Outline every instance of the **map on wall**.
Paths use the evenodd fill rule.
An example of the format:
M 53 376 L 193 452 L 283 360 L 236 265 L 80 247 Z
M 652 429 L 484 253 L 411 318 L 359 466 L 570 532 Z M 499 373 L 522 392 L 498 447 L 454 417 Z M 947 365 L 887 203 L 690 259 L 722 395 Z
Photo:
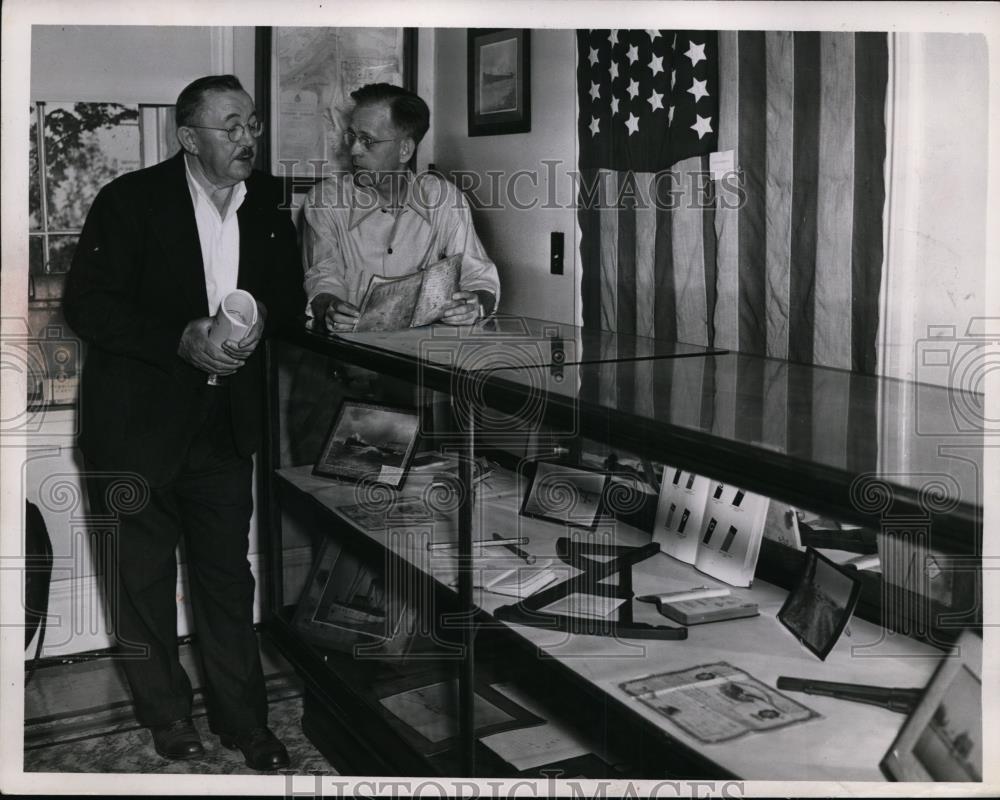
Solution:
M 343 135 L 353 104 L 349 94 L 364 84 L 379 82 L 403 85 L 403 28 L 275 27 L 273 34 L 272 89 L 273 111 L 272 170 L 276 176 L 318 178 L 350 166 L 348 150 L 343 146 Z

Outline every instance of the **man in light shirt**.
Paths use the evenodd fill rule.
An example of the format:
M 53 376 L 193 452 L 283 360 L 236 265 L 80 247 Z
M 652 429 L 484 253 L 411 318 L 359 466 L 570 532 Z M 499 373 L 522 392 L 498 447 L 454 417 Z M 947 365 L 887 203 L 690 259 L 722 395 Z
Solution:
M 191 719 L 193 690 L 177 655 L 176 547 L 184 538 L 190 597 L 210 728 L 226 747 L 241 750 L 249 767 L 273 771 L 290 763 L 285 748 L 267 727 L 267 701 L 253 618 L 254 581 L 248 561 L 252 460 L 263 426 L 263 374 L 259 343 L 265 332 L 298 317 L 304 301 L 294 229 L 279 181 L 251 169 L 262 128 L 251 99 L 234 76 L 210 76 L 193 81 L 177 98 L 176 121 L 182 152 L 164 163 L 120 177 L 103 188 L 92 205 L 67 279 L 65 301 L 66 320 L 89 346 L 81 384 L 80 446 L 86 460 L 91 509 L 117 521 L 115 580 L 107 601 L 139 722 L 151 729 L 155 748 L 165 759 L 198 758 L 205 752 Z M 223 298 L 238 288 L 249 292 L 257 302 L 258 320 L 240 340 L 214 344 L 208 335 Z
M 450 255 L 463 254 L 461 284 L 439 322 L 466 326 L 495 311 L 500 295 L 499 276 L 476 234 L 466 200 L 453 184 L 434 174 L 413 175 L 408 169 L 419 143 L 429 127 L 429 109 L 417 94 L 387 83 L 365 85 L 351 94 L 356 104 L 344 136 L 351 158 L 352 172 L 331 177 L 310 190 L 303 207 L 305 223 L 303 242 L 307 314 L 334 331 L 351 330 L 359 314 L 359 307 L 372 275 L 396 277 L 424 268 Z

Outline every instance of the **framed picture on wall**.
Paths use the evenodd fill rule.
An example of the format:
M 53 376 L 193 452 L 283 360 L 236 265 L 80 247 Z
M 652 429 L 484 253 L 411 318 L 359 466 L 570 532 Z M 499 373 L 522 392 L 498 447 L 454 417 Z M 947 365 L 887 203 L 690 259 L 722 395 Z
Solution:
M 275 27 L 270 29 L 270 56 L 259 66 L 269 71 L 270 168 L 274 175 L 290 180 L 292 192 L 305 192 L 312 184 L 337 171 L 350 169 L 349 148 L 344 145 L 344 134 L 353 106 L 351 92 L 366 84 L 383 82 L 414 89 L 416 80 L 416 30 L 400 28 Z
M 477 136 L 529 132 L 531 127 L 530 114 L 530 31 L 526 29 L 470 29 L 468 33 L 468 136 Z

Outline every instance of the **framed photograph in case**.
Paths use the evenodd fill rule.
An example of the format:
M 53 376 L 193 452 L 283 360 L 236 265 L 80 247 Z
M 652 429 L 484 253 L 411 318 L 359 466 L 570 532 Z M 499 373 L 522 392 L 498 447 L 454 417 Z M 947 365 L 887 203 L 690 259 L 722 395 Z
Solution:
M 296 609 L 292 625 L 304 639 L 322 647 L 357 654 L 376 653 L 383 654 L 405 651 L 410 631 L 406 598 L 387 579 L 382 565 L 369 564 L 334 540 L 328 538 L 323 541 Z
M 778 613 L 777 618 L 800 642 L 823 661 L 835 645 L 850 619 L 861 591 L 861 579 L 857 570 L 846 569 L 811 548 L 807 550 L 805 565 L 798 583 L 788 596 Z
M 953 649 L 945 656 L 932 677 L 921 699 L 906 721 L 879 765 L 888 777 L 901 781 L 981 782 L 983 771 L 982 669 L 983 643 L 979 635 L 972 631 L 965 631 L 958 639 Z
M 417 409 L 396 407 L 383 404 L 344 399 L 335 417 L 312 473 L 317 476 L 379 483 L 398 488 L 403 485 L 410 462 L 414 454 L 420 428 L 420 415 Z
M 426 755 L 431 755 L 448 750 L 458 744 L 459 726 L 458 679 L 445 675 L 424 674 L 416 673 L 379 687 L 379 702 L 397 723 L 397 728 L 417 750 Z M 477 680 L 474 690 L 475 696 L 473 708 L 476 739 L 500 732 L 543 724 L 545 720 L 537 716 L 484 681 Z
M 604 502 L 608 479 L 608 474 L 555 462 L 537 461 L 534 465 L 520 511 L 521 515 L 588 529 L 594 529 L 604 513 Z

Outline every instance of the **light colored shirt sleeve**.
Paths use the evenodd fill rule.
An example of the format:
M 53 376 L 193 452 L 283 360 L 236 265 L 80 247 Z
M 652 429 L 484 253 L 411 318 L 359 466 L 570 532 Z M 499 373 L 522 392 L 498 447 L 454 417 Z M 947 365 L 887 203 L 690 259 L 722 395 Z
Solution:
M 497 268 L 486 252 L 475 230 L 469 205 L 465 197 L 454 185 L 449 183 L 447 190 L 449 194 L 448 201 L 442 204 L 437 213 L 444 215 L 440 223 L 442 227 L 440 240 L 447 255 L 463 253 L 461 284 L 461 289 L 465 291 L 479 291 L 484 290 L 490 292 L 495 297 L 494 312 L 500 307 L 500 283 Z
M 346 264 L 334 213 L 331 209 L 316 206 L 314 189 L 308 193 L 303 206 L 304 225 L 302 247 L 304 270 L 304 287 L 307 299 L 306 316 L 312 318 L 311 302 L 318 294 L 329 293 L 341 299 L 349 299 Z

